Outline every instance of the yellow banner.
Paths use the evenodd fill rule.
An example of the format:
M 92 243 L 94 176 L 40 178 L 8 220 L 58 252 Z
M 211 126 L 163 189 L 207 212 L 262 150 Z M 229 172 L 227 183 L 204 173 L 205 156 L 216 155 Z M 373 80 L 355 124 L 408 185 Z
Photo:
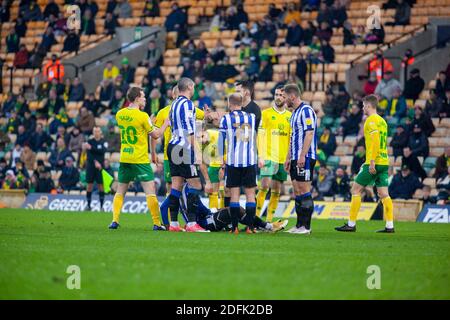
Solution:
M 313 218 L 320 219 L 348 219 L 350 208 L 350 202 L 334 202 L 318 201 L 314 201 L 314 209 Z M 362 203 L 360 210 L 358 214 L 358 220 L 370 220 L 377 206 L 377 203 Z M 295 215 L 295 202 L 291 200 L 283 213 L 283 218 L 288 218 Z

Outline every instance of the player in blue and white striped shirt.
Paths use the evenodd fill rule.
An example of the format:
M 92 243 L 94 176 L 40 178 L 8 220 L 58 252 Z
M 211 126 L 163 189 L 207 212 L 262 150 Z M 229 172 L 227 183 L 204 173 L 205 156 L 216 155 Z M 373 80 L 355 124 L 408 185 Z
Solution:
M 202 232 L 206 231 L 196 223 L 196 213 L 200 200 L 199 195 L 202 189 L 198 171 L 198 162 L 196 158 L 201 156 L 200 152 L 196 151 L 197 147 L 195 140 L 195 115 L 196 109 L 193 103 L 190 99 L 193 95 L 194 91 L 194 82 L 188 78 L 181 78 L 178 83 L 179 97 L 172 103 L 169 115 L 171 124 L 172 136 L 168 146 L 167 153 L 172 181 L 172 185 L 171 192 L 169 196 L 169 204 L 171 220 L 169 228 L 169 231 L 183 231 L 178 222 L 179 200 L 183 186 L 186 180 L 189 185 L 189 191 L 187 201 L 188 206 L 187 215 L 188 222 L 186 227 L 186 231 L 191 232 Z
M 293 184 L 295 196 L 295 208 L 297 216 L 297 225 L 286 232 L 297 234 L 309 234 L 311 231 L 311 219 L 314 208 L 314 205 L 311 194 L 311 183 L 313 179 L 314 168 L 316 160 L 317 138 L 316 133 L 317 117 L 312 107 L 301 100 L 301 92 L 297 85 L 293 84 L 285 85 L 285 100 L 289 107 L 295 109 L 292 113 L 290 122 L 291 126 L 291 132 L 289 150 L 285 165 L 285 169 L 290 172 L 291 179 Z
M 254 232 L 253 222 L 256 212 L 255 189 L 257 184 L 256 175 L 257 154 L 256 143 L 256 118 L 254 114 L 249 113 L 242 111 L 243 97 L 238 93 L 234 93 L 228 97 L 228 104 L 230 112 L 221 118 L 219 129 L 221 133 L 221 145 L 223 150 L 226 145 L 226 170 L 226 178 L 225 183 L 231 194 L 230 211 L 233 221 L 233 232 L 238 234 L 238 226 L 240 210 L 239 200 L 240 194 L 240 188 L 244 186 L 246 197 L 246 212 L 249 217 L 250 221 L 247 232 Z

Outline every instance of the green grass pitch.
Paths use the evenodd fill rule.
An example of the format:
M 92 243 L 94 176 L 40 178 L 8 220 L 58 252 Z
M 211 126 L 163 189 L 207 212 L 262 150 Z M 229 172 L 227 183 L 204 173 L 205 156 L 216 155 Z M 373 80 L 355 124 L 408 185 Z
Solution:
M 301 236 L 282 233 L 274 234 L 234 235 L 226 233 L 197 234 L 156 232 L 151 230 L 150 215 L 122 214 L 120 230 L 107 230 L 112 215 L 104 213 L 31 211 L 16 209 L 0 209 L 0 299 L 394 299 L 450 299 L 450 224 L 396 223 L 396 234 L 375 234 L 375 230 L 383 227 L 383 221 L 358 222 L 358 233 L 345 234 L 334 231 L 333 227 L 343 222 L 337 221 L 313 220 L 313 235 Z M 79 265 L 81 272 L 81 290 L 67 290 L 66 281 L 69 276 L 66 272 L 69 265 Z M 380 267 L 381 289 L 368 290 L 367 285 L 367 267 L 374 264 Z

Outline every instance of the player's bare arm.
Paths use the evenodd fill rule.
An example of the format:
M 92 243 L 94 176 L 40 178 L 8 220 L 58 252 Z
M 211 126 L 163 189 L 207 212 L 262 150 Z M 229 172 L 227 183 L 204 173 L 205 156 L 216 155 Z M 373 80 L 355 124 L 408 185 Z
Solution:
M 161 137 L 164 133 L 165 129 L 170 125 L 170 120 L 167 118 L 164 122 L 162 126 L 161 127 L 154 130 L 150 133 L 150 135 L 153 139 L 157 139 Z
M 303 168 L 305 165 L 305 161 L 306 155 L 307 155 L 311 145 L 313 139 L 314 133 L 314 131 L 312 130 L 308 130 L 307 132 L 306 130 L 304 142 L 300 156 L 297 162 L 297 164 L 299 168 Z

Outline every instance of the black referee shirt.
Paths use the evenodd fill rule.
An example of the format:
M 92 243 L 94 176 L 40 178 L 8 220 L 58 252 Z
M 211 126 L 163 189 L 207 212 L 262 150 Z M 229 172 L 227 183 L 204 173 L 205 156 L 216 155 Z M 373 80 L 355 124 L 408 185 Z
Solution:
M 91 145 L 91 149 L 87 151 L 87 160 L 88 164 L 93 165 L 95 160 L 97 160 L 103 166 L 105 152 L 107 152 L 108 147 L 108 143 L 103 139 L 98 140 L 98 141 L 93 138 L 87 141 Z
M 256 119 L 256 124 L 255 128 L 256 132 L 258 130 L 261 119 L 261 111 L 259 106 L 252 100 L 248 105 L 242 108 L 242 111 L 249 113 L 253 113 L 255 115 Z

